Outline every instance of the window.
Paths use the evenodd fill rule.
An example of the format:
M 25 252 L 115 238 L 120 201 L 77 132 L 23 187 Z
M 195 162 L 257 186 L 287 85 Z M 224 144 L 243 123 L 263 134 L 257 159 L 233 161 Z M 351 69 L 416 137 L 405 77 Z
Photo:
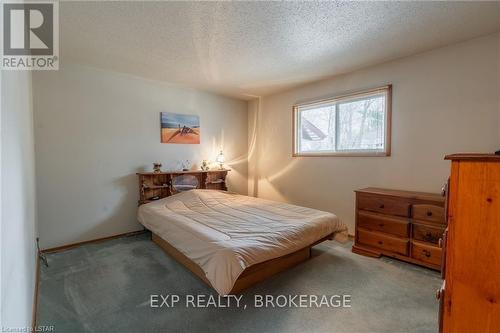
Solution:
M 390 156 L 391 85 L 384 87 L 321 101 L 297 105 L 293 107 L 294 119 L 293 130 L 294 156 L 331 156 L 335 155 L 354 156 Z

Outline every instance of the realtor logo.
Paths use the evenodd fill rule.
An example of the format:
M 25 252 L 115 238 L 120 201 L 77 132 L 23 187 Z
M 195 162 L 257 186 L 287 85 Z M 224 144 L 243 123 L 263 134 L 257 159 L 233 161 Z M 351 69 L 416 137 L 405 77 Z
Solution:
M 39 2 L 4 2 L 2 5 L 2 12 L 1 17 L 3 18 L 2 31 L 3 42 L 2 43 L 2 51 L 1 68 L 9 70 L 58 70 L 58 58 L 59 31 L 58 12 L 58 3 L 54 1 L 41 1 Z

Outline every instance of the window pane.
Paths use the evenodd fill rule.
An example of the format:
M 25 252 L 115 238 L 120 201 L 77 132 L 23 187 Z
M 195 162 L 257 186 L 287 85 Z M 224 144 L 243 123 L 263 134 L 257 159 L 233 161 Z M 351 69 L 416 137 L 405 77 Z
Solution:
M 385 95 L 379 95 L 368 98 L 352 101 L 339 103 L 338 121 L 339 139 L 337 150 L 384 150 L 385 132 Z
M 300 130 L 298 144 L 299 142 L 299 151 L 305 152 L 324 151 L 330 151 L 335 150 L 335 106 L 322 106 L 315 108 L 299 109 L 299 126 Z
M 359 92 L 350 96 L 344 96 L 297 106 L 295 110 L 294 138 L 295 142 L 294 154 L 312 155 L 317 154 L 347 155 L 352 154 L 363 156 L 390 156 L 390 143 L 385 142 L 386 138 L 390 136 L 388 124 L 390 116 L 386 113 L 390 110 L 391 90 L 391 85 L 364 92 Z

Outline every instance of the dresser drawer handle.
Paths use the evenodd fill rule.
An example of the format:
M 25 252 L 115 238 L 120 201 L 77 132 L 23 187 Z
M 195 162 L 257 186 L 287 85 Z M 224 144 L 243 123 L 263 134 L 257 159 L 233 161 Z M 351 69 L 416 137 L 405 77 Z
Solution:
M 424 239 L 425 240 L 429 242 L 434 242 L 436 238 L 431 232 L 429 232 L 425 234 Z
M 379 246 L 380 245 L 383 245 L 383 241 L 378 241 Z
M 379 208 L 382 209 L 385 207 L 384 204 L 380 204 Z
M 384 223 L 379 223 L 378 225 L 379 227 L 383 227 L 384 225 Z
M 428 211 L 427 213 L 427 217 L 428 215 L 429 217 L 433 215 L 434 214 L 430 211 Z
M 431 255 L 430 251 L 424 249 L 423 251 L 422 249 L 422 252 L 424 255 L 425 256 L 428 258 L 432 256 Z

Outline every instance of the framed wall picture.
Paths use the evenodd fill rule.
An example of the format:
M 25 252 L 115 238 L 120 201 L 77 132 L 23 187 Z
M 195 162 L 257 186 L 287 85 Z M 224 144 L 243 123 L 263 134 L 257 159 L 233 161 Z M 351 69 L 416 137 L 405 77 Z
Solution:
M 198 115 L 192 115 L 180 114 L 165 112 L 161 112 L 160 116 L 161 120 L 161 143 L 186 144 L 200 144 L 200 123 Z

